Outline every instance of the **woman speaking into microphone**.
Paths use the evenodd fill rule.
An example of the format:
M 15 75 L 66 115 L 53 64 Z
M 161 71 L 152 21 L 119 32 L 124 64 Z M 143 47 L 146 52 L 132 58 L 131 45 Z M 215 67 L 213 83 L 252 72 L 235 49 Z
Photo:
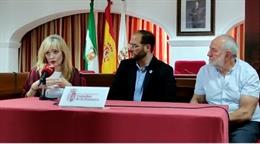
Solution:
M 57 35 L 51 35 L 46 37 L 41 44 L 38 54 L 37 64 L 32 68 L 27 79 L 23 90 L 23 94 L 25 97 L 36 96 L 41 96 L 44 89 L 44 94 L 48 98 L 55 98 L 60 97 L 62 93 L 65 86 L 79 86 L 81 83 L 79 72 L 76 68 L 72 66 L 71 59 L 71 53 L 69 48 L 64 40 L 61 36 Z M 45 92 L 46 89 L 46 94 Z

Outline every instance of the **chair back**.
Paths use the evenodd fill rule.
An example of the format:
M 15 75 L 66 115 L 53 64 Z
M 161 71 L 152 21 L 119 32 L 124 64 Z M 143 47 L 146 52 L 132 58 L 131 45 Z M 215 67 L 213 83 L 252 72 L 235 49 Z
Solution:
M 176 61 L 175 64 L 174 74 L 197 74 L 199 70 L 202 66 L 206 64 L 207 63 L 203 60 L 178 60 L 180 61 Z
M 83 74 L 94 74 L 96 72 L 92 70 L 80 70 L 80 73 Z

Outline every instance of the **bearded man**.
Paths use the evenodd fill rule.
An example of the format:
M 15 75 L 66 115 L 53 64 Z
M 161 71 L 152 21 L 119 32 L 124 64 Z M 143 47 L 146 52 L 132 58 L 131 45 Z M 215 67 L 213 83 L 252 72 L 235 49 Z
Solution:
M 209 52 L 208 50 L 209 63 L 201 68 L 197 76 L 194 93 L 191 103 L 206 103 L 218 105 L 228 105 L 229 119 L 229 138 L 231 143 L 247 143 L 256 142 L 259 134 L 259 124 L 260 118 L 259 101 L 258 103 L 260 88 L 260 84 L 258 75 L 255 69 L 247 63 L 243 61 L 236 57 L 237 55 L 238 46 L 234 39 L 227 35 L 220 35 L 213 40 L 210 45 Z
M 175 79 L 173 75 L 173 68 L 169 65 L 157 59 L 153 54 L 155 43 L 155 37 L 150 31 L 140 30 L 135 32 L 131 38 L 129 46 L 129 51 L 131 58 L 126 60 L 121 61 L 113 80 L 108 95 L 108 99 L 117 100 L 142 101 L 150 101 L 171 102 L 175 102 L 176 88 L 176 83 Z

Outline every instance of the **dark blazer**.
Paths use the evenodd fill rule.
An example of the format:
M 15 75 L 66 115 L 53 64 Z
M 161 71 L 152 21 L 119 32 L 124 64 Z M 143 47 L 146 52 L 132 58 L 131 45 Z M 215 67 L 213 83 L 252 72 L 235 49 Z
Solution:
M 148 67 L 147 66 L 147 70 L 144 81 L 144 87 L 143 92 L 142 101 L 158 101 L 171 102 L 175 101 L 176 89 L 176 83 L 175 79 L 173 75 L 173 71 L 172 67 L 160 61 L 155 57 L 153 57 Z M 136 74 L 137 69 L 138 69 L 136 65 L 136 60 L 132 59 L 122 60 L 121 62 L 113 80 L 108 95 L 108 99 L 113 100 L 133 100 L 134 92 L 135 88 Z

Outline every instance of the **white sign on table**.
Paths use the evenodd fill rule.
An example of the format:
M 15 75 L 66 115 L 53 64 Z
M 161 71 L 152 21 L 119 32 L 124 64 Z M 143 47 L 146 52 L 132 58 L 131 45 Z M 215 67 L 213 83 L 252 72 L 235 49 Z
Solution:
M 105 104 L 107 98 L 108 90 L 109 92 L 109 87 L 81 87 L 73 86 L 72 86 L 65 87 L 65 88 L 59 103 L 59 106 L 63 106 L 80 107 L 88 107 L 103 108 Z

